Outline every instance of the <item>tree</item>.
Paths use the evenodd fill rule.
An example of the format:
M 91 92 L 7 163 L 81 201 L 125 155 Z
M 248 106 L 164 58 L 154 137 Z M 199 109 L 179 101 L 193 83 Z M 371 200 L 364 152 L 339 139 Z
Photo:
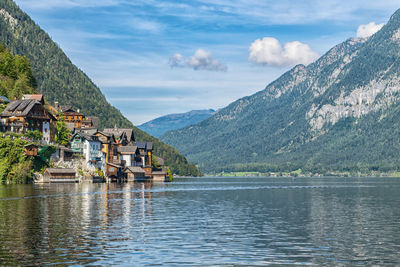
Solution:
M 23 135 L 26 137 L 34 141 L 38 141 L 42 140 L 43 136 L 43 135 L 40 131 L 36 130 L 34 131 L 28 131 Z
M 56 123 L 56 127 L 55 142 L 61 145 L 67 145 L 69 141 L 69 137 L 71 133 L 69 129 L 67 127 L 65 122 L 65 118 L 63 114 L 64 113 L 59 113 L 59 117 L 57 122 Z

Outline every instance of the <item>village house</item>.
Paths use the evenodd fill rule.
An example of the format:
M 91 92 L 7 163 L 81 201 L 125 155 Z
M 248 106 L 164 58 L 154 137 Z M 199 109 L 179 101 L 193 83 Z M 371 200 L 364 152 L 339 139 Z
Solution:
M 37 130 L 43 134 L 43 141 L 46 143 L 50 143 L 54 141 L 55 131 L 55 123 L 57 119 L 44 107 L 43 95 L 24 95 L 23 99 L 12 101 L 0 115 L 1 119 L 0 127 L 1 131 L 6 132 L 6 131 L 11 132 L 24 134 L 28 131 L 33 131 Z
M 114 179 L 121 179 L 122 173 L 126 161 L 121 160 L 121 156 L 118 152 L 118 145 L 114 135 L 112 133 L 108 133 L 99 131 L 93 134 L 97 136 L 102 145 L 102 151 L 105 155 L 105 163 L 106 175 Z
M 113 127 L 115 128 L 108 128 L 104 129 L 104 133 L 110 133 L 114 135 L 117 142 L 118 148 L 118 153 L 122 155 L 122 160 L 126 162 L 126 167 L 141 167 L 145 172 L 145 176 L 152 177 L 152 160 L 153 142 L 136 142 L 135 139 L 133 129 L 119 128 Z
M 71 149 L 73 153 L 80 154 L 84 156 L 86 162 L 99 169 L 104 169 L 105 158 L 105 154 L 102 152 L 102 148 L 101 143 L 96 135 L 91 135 L 80 132 L 77 132 L 72 136 L 71 141 Z
M 98 139 L 101 143 L 101 149 L 104 154 L 105 152 L 105 163 L 113 163 L 114 161 L 114 155 L 117 156 L 117 150 L 116 152 L 117 144 L 114 135 L 107 133 L 99 131 L 97 131 L 93 134 L 98 137 Z M 118 156 L 117 158 L 117 162 L 118 160 Z M 84 131 L 87 132 L 89 131 Z
M 67 125 L 67 126 L 71 131 L 71 132 L 76 128 L 82 128 L 83 114 L 79 112 L 79 108 L 78 110 L 73 109 L 72 106 L 61 106 L 60 110 L 63 114 L 64 116 L 64 120 Z M 56 109 L 59 107 L 55 107 Z
M 121 146 L 126 146 L 135 142 L 135 138 L 134 136 L 133 129 L 123 128 L 119 128 L 113 127 L 115 128 L 105 128 L 104 131 L 105 133 L 109 133 L 114 135 L 117 143 Z
M 93 129 L 97 130 L 99 122 L 99 121 L 98 117 L 92 116 L 87 116 L 87 117 L 78 110 L 80 109 L 75 109 L 71 106 L 70 105 L 60 106 L 58 102 L 54 102 L 54 108 L 53 106 L 49 106 L 49 108 L 54 115 L 57 116 L 61 112 L 64 116 L 64 120 L 66 124 L 68 129 L 73 133 L 73 132 L 78 131 L 82 129 Z
M 102 131 L 98 131 L 98 117 L 86 117 L 81 113 L 70 106 L 59 107 L 57 101 L 54 107 L 46 104 L 43 95 L 37 94 L 35 95 L 23 95 L 21 100 L 12 101 L 1 114 L 0 121 L 0 130 L 4 132 L 11 132 L 24 134 L 28 131 L 40 131 L 43 135 L 43 140 L 47 145 L 54 141 L 57 116 L 62 112 L 67 126 L 72 132 L 69 146 L 56 145 L 56 151 L 51 158 L 56 162 L 67 162 L 79 158 L 83 159 L 86 163 L 84 167 L 91 172 L 94 168 L 102 170 L 110 181 L 162 180 L 166 174 L 165 170 L 153 166 L 153 142 L 136 142 L 133 129 L 121 128 L 107 128 Z M 48 168 L 42 180 L 59 182 L 68 181 L 75 181 L 75 169 L 54 169 Z M 40 145 L 30 144 L 25 147 L 24 154 L 28 156 L 39 156 Z M 9 99 L 0 96 L 0 103 L 7 104 Z M 67 166 L 74 166 L 74 163 Z

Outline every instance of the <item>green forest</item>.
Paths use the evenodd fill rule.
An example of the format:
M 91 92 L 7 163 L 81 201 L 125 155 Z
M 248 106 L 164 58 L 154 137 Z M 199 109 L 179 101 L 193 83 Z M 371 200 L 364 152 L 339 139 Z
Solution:
M 0 1 L 0 8 L 6 11 L 9 16 L 4 15 L 0 15 L 0 42 L 4 43 L 12 54 L 18 54 L 30 60 L 33 76 L 37 80 L 30 85 L 36 85 L 37 91 L 43 94 L 49 103 L 57 101 L 62 105 L 70 105 L 77 109 L 88 116 L 95 116 L 99 117 L 100 125 L 100 129 L 108 127 L 108 128 L 116 126 L 126 128 L 133 128 L 137 141 L 150 141 L 154 143 L 155 151 L 156 155 L 162 157 L 173 172 L 179 175 L 192 175 L 197 176 L 201 174 L 195 165 L 188 163 L 185 157 L 179 154 L 177 150 L 142 131 L 137 128 L 114 107 L 108 103 L 105 97 L 100 90 L 90 79 L 87 75 L 75 66 L 54 41 L 25 13 L 11 0 Z M 11 95 L 12 101 L 14 92 L 17 93 L 20 88 L 16 81 Z M 29 75 L 24 78 L 22 74 L 20 79 L 29 79 Z
M 9 100 L 16 99 L 20 99 L 23 94 L 31 94 L 36 93 L 35 86 L 36 88 L 36 81 L 32 73 L 31 67 L 29 61 L 29 59 L 23 56 L 15 55 L 15 56 L 6 48 L 4 44 L 0 44 L 0 96 L 6 96 Z

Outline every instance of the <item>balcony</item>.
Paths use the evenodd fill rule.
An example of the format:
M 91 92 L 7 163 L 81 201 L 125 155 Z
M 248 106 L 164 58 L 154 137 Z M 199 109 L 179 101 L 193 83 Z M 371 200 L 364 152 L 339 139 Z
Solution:
M 83 153 L 83 150 L 84 146 L 85 145 L 81 144 L 72 143 L 71 146 L 71 150 L 76 153 Z
M 93 160 L 100 161 L 103 157 L 103 153 L 100 151 L 90 151 L 90 156 L 91 160 Z

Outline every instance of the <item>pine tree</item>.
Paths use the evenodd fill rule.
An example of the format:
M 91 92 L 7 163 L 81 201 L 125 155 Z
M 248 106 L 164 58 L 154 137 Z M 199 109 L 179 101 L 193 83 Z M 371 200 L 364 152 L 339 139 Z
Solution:
M 56 123 L 56 127 L 55 142 L 61 145 L 67 145 L 69 141 L 69 137 L 71 133 L 69 129 L 67 127 L 65 122 L 65 118 L 63 114 L 64 113 L 59 113 L 59 117 L 57 122 Z

